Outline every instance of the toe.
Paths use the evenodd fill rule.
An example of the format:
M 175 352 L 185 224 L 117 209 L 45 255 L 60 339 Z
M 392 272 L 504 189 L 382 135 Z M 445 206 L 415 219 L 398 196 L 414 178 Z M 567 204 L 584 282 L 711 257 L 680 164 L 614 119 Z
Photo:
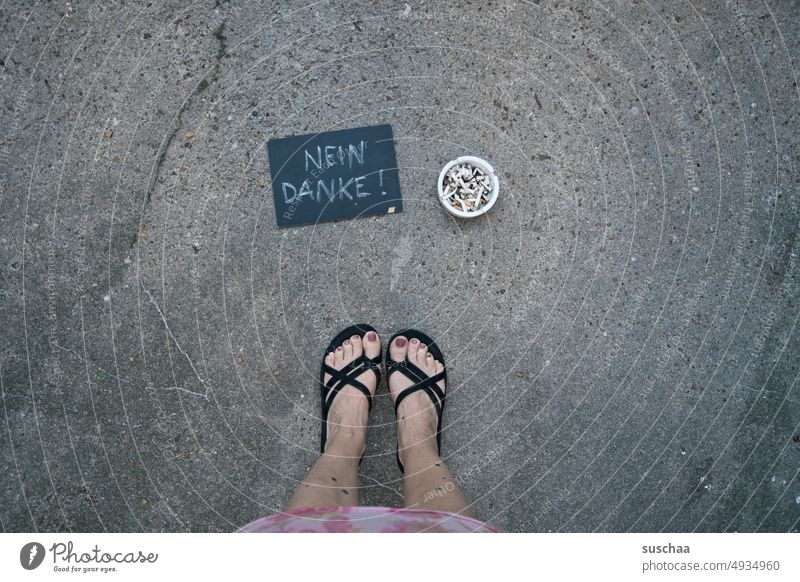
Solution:
M 343 344 L 343 351 L 344 359 L 346 363 L 353 360 L 353 347 L 351 341 L 348 339 L 346 339 Z
M 426 364 L 426 358 L 428 354 L 428 349 L 426 344 L 420 342 L 417 352 L 417 366 L 424 368 Z
M 409 344 L 407 340 L 404 336 L 398 336 L 393 341 L 389 348 L 389 352 L 391 359 L 398 362 L 403 361 L 407 354 L 409 349 Z
M 352 347 L 352 355 L 354 359 L 355 359 L 361 356 L 363 352 L 362 345 L 362 340 L 360 336 L 355 335 L 350 338 L 350 340 Z
M 376 332 L 370 331 L 362 339 L 362 345 L 365 355 L 369 358 L 373 358 L 380 355 L 380 340 Z
M 429 351 L 426 356 L 425 365 L 425 370 L 428 375 L 432 375 L 435 373 L 436 361 L 433 356 Z
M 411 362 L 416 362 L 419 345 L 419 340 L 416 338 L 412 338 L 408 343 L 408 357 Z
M 338 346 L 335 351 L 335 363 L 334 367 L 339 368 L 343 367 L 344 359 L 344 350 L 342 346 Z

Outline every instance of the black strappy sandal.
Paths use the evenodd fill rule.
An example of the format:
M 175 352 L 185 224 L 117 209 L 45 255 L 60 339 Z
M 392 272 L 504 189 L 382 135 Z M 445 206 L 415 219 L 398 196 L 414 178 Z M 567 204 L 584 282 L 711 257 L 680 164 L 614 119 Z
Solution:
M 373 396 L 365 385 L 355 379 L 367 370 L 371 369 L 376 374 L 376 388 L 380 381 L 381 374 L 380 369 L 381 358 L 380 354 L 372 358 L 367 357 L 365 351 L 362 351 L 362 355 L 348 364 L 340 371 L 325 364 L 324 358 L 330 353 L 335 351 L 347 339 L 355 335 L 362 337 L 369 332 L 378 333 L 374 328 L 366 324 L 356 324 L 348 327 L 335 336 L 331 341 L 323 357 L 319 380 L 321 397 L 322 415 L 321 440 L 321 452 L 324 453 L 327 439 L 327 422 L 330 409 L 335 398 L 344 387 L 349 386 L 357 389 L 367 397 L 370 411 L 372 406 Z M 325 374 L 329 374 L 328 386 L 323 382 Z
M 397 414 L 399 406 L 406 397 L 418 391 L 423 390 L 431 398 L 438 417 L 436 437 L 438 450 L 441 455 L 441 430 L 443 413 L 445 402 L 445 394 L 436 383 L 444 379 L 446 383 L 446 366 L 442 352 L 432 339 L 420 331 L 412 329 L 407 329 L 393 335 L 386 346 L 385 364 L 387 371 L 387 381 L 393 373 L 400 372 L 412 381 L 413 385 L 403 390 L 395 400 L 395 414 Z M 391 359 L 389 352 L 390 347 L 398 336 L 405 336 L 407 340 L 416 339 L 421 343 L 426 344 L 428 352 L 445 367 L 441 373 L 429 376 L 417 366 L 409 361 L 407 355 L 403 362 L 397 362 Z M 396 455 L 397 463 L 403 473 L 404 467 L 400 460 L 398 447 Z

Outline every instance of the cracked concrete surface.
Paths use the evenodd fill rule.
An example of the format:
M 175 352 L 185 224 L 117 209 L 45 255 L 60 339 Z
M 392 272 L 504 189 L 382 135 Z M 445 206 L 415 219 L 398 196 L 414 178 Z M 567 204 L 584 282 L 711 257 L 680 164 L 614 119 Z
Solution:
M 798 295 L 798 53 L 800 17 L 796 1 L 748 2 L 317 2 L 111 2 L 4 3 L 0 9 L 1 164 L 0 215 L 0 456 L 0 526 L 7 531 L 227 531 L 281 508 L 316 456 L 319 436 L 318 365 L 328 339 L 351 322 L 370 322 L 387 338 L 397 328 L 415 326 L 436 338 L 448 359 L 450 384 L 442 454 L 483 520 L 510 531 L 797 531 L 800 518 L 800 341 Z M 405 209 L 402 214 L 284 230 L 276 229 L 265 146 L 268 138 L 381 123 L 393 124 Z M 503 195 L 485 219 L 457 222 L 436 206 L 435 179 L 444 162 L 463 154 L 484 156 L 499 172 Z M 397 506 L 402 480 L 394 464 L 393 411 L 384 385 L 373 412 L 362 478 L 362 504 Z

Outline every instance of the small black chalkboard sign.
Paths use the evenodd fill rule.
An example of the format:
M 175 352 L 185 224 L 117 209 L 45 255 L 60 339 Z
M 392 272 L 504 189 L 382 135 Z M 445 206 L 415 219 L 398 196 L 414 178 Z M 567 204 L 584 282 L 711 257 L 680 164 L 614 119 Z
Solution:
M 380 125 L 268 140 L 267 145 L 277 224 L 282 227 L 353 218 L 363 216 L 397 213 L 403 210 L 392 130 L 390 124 Z

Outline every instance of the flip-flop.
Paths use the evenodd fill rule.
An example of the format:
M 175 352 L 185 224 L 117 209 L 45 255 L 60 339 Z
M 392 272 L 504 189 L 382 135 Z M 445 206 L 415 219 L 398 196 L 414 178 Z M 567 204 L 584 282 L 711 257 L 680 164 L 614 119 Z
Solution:
M 350 386 L 362 392 L 367 398 L 370 411 L 372 406 L 373 396 L 364 384 L 355 379 L 370 368 L 376 374 L 376 388 L 379 383 L 381 374 L 380 369 L 381 358 L 380 354 L 372 358 L 367 357 L 365 351 L 342 369 L 338 370 L 325 364 L 324 358 L 338 347 L 342 345 L 345 340 L 355 335 L 362 337 L 369 332 L 378 333 L 374 328 L 366 324 L 358 324 L 350 326 L 343 330 L 333 338 L 325 352 L 320 371 L 319 383 L 320 387 L 322 415 L 321 440 L 321 452 L 324 453 L 327 439 L 327 422 L 329 412 L 335 398 L 344 387 Z M 331 375 L 327 385 L 323 382 L 325 374 Z
M 441 455 L 441 430 L 443 413 L 445 402 L 445 394 L 437 384 L 442 379 L 446 380 L 446 366 L 442 352 L 432 339 L 420 331 L 413 329 L 408 329 L 395 333 L 387 343 L 386 348 L 385 363 L 387 371 L 387 382 L 393 373 L 400 372 L 412 381 L 413 385 L 400 392 L 395 400 L 395 415 L 403 400 L 412 393 L 422 390 L 429 396 L 434 405 L 438 418 L 436 437 L 438 450 Z M 429 353 L 445 367 L 442 372 L 429 376 L 417 366 L 410 362 L 407 355 L 403 362 L 395 362 L 390 355 L 390 347 L 398 336 L 402 336 L 409 340 L 418 339 L 420 343 L 426 344 Z M 398 465 L 404 473 L 404 467 L 400 460 L 398 447 L 396 455 Z

